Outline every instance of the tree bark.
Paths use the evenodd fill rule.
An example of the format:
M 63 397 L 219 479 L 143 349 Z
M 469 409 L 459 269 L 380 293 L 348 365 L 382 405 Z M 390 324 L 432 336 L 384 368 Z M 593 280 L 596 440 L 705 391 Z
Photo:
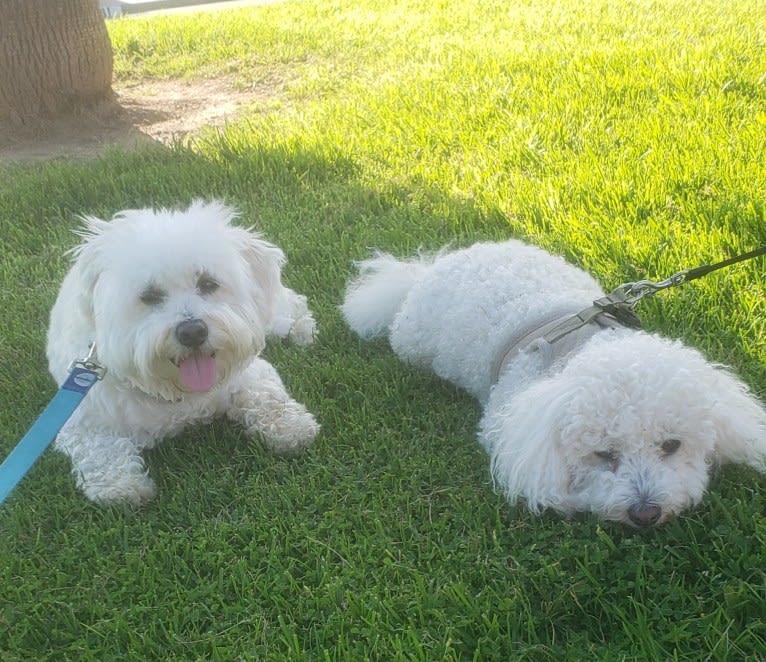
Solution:
M 0 124 L 30 126 L 81 109 L 89 108 L 115 98 L 111 88 L 113 60 L 111 45 L 98 0 L 0 0 Z

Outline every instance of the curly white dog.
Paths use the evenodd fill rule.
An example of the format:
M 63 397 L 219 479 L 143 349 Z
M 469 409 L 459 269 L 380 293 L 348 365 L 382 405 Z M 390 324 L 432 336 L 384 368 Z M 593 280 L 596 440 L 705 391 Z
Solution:
M 82 244 L 73 250 L 75 261 L 62 286 L 51 314 L 47 349 L 50 371 L 60 385 L 67 377 L 70 361 L 85 356 L 94 341 L 98 360 L 108 370 L 103 380 L 94 387 L 59 434 L 55 446 L 70 456 L 78 485 L 89 498 L 100 502 L 121 501 L 138 504 L 154 497 L 156 487 L 146 471 L 141 451 L 195 423 L 223 414 L 242 424 L 250 435 L 259 435 L 274 451 L 288 451 L 308 445 L 320 428 L 306 408 L 290 397 L 274 368 L 259 356 L 268 336 L 288 337 L 301 346 L 312 342 L 315 324 L 304 297 L 281 285 L 282 251 L 254 233 L 230 224 L 237 214 L 220 202 L 196 202 L 187 211 L 126 210 L 107 222 L 86 216 Z
M 707 363 L 699 353 L 676 342 L 620 325 L 605 315 L 558 339 L 539 337 L 561 320 L 588 307 L 605 293 L 587 273 L 539 249 L 514 240 L 502 243 L 480 243 L 464 250 L 400 261 L 382 253 L 359 264 L 360 276 L 349 285 L 342 311 L 349 324 L 362 338 L 388 334 L 394 351 L 403 359 L 425 367 L 467 390 L 483 404 L 479 440 L 490 455 L 494 479 L 513 502 L 522 497 L 534 513 L 549 508 L 567 514 L 582 510 L 639 528 L 656 525 L 701 501 L 713 466 L 723 462 L 744 463 L 764 471 L 766 458 L 766 410 L 731 373 Z

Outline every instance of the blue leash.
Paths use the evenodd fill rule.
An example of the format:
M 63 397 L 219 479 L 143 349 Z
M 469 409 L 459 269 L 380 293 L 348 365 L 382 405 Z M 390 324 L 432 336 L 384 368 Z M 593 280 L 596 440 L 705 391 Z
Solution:
M 88 356 L 84 359 L 73 362 L 69 376 L 43 412 L 25 435 L 0 466 L 0 505 L 13 489 L 22 479 L 54 439 L 60 430 L 95 383 L 104 377 L 105 369 L 94 360 L 95 347 L 92 345 Z

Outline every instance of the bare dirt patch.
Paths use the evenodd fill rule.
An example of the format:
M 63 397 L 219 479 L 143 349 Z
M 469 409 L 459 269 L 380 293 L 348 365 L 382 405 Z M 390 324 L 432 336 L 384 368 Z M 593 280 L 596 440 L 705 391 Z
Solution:
M 236 87 L 230 78 L 191 81 L 157 81 L 125 86 L 114 85 L 118 103 L 50 122 L 33 132 L 26 132 L 7 127 L 0 127 L 0 162 L 47 160 L 57 158 L 93 158 L 112 145 L 128 149 L 147 143 L 170 144 L 193 135 L 206 127 L 219 127 L 237 118 L 245 107 L 254 102 L 274 96 L 273 90 L 254 88 L 243 90 Z

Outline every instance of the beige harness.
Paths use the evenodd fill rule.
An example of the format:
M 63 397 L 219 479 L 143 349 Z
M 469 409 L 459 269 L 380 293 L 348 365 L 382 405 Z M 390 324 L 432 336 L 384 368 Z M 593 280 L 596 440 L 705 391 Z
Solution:
M 596 302 L 595 306 L 581 311 L 539 320 L 532 326 L 527 326 L 507 340 L 492 366 L 491 384 L 496 384 L 503 370 L 510 361 L 526 350 L 535 351 L 543 351 L 552 358 L 554 345 L 573 332 L 588 326 L 590 331 L 582 341 L 590 337 L 602 329 L 636 327 L 636 324 L 623 322 L 607 312 Z M 575 348 L 571 346 L 560 355 L 565 354 Z

